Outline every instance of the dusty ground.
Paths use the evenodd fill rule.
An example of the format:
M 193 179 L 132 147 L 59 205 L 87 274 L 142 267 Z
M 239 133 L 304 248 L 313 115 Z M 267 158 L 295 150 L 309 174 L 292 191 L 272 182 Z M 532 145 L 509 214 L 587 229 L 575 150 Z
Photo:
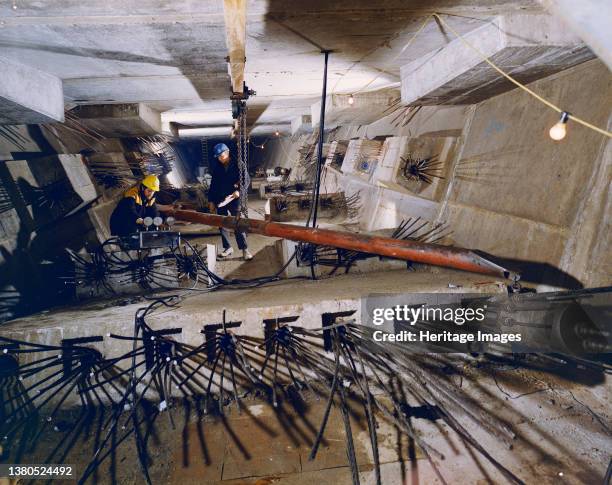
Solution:
M 266 485 L 274 483 L 293 485 L 318 483 L 344 485 L 352 482 L 346 454 L 345 429 L 338 408 L 334 408 L 316 460 L 307 459 L 322 416 L 325 400 L 309 395 L 297 410 L 287 404 L 277 409 L 256 398 L 245 398 L 242 415 L 232 405 L 224 418 L 200 416 L 197 406 L 177 401 L 171 411 L 162 413 L 155 421 L 148 440 L 151 479 L 154 484 L 199 484 Z M 604 374 L 577 372 L 567 368 L 540 370 L 482 362 L 471 362 L 452 378 L 480 405 L 504 421 L 516 434 L 511 450 L 464 415 L 461 421 L 492 456 L 526 484 L 601 484 L 612 452 L 610 412 L 610 384 Z M 158 311 L 149 321 L 154 327 L 181 326 L 183 342 L 200 343 L 202 325 L 218 322 L 224 309 L 230 319 L 244 322 L 237 332 L 262 337 L 261 318 L 299 314 L 299 325 L 318 328 L 322 311 L 356 309 L 358 316 L 361 298 L 373 293 L 388 293 L 449 291 L 449 284 L 457 291 L 504 292 L 504 283 L 491 278 L 442 269 L 415 271 L 399 271 L 352 274 L 314 281 L 295 280 L 266 287 L 188 295 L 178 309 Z M 442 421 L 415 411 L 410 419 L 425 441 L 442 453 L 444 458 L 429 462 L 419 448 L 379 415 L 378 434 L 383 484 L 486 484 L 511 483 L 485 457 L 472 449 Z M 63 338 L 111 332 L 128 336 L 132 330 L 134 313 L 144 302 L 127 300 L 117 307 L 101 301 L 73 308 L 56 309 L 4 324 L 1 333 L 25 340 L 56 344 Z M 98 414 L 87 419 L 74 411 L 64 415 L 55 432 L 50 427 L 35 439 L 36 448 L 19 450 L 20 462 L 73 463 L 81 475 L 104 434 L 98 431 L 101 422 L 109 417 Z M 273 274 L 280 264 L 271 239 L 250 235 L 249 242 L 255 260 L 244 264 L 239 254 L 218 264 L 218 272 L 229 279 Z M 91 483 L 143 483 L 132 436 L 109 455 L 91 479 Z M 374 483 L 372 452 L 360 408 L 356 406 L 352 425 L 356 446 L 361 483 Z M 106 338 L 99 350 L 107 356 L 126 350 L 117 342 Z M 195 242 L 221 244 L 215 230 L 212 236 L 200 236 Z M 180 231 L 206 231 L 204 227 L 189 224 Z M 120 442 L 122 430 L 114 439 Z
M 345 430 L 338 407 L 333 408 L 323 442 L 315 461 L 307 458 L 320 423 L 326 399 L 305 393 L 305 399 L 295 408 L 286 402 L 277 409 L 256 398 L 243 398 L 241 414 L 233 404 L 223 417 L 204 417 L 193 403 L 176 402 L 170 412 L 161 413 L 153 423 L 149 437 L 150 473 L 154 484 L 273 484 L 352 483 L 346 453 Z M 484 360 L 471 362 L 453 377 L 465 392 L 506 423 L 517 435 L 510 450 L 464 415 L 457 414 L 463 424 L 491 456 L 527 484 L 601 484 L 612 449 L 609 407 L 609 384 L 601 373 L 572 373 L 566 368 L 556 369 L 565 379 L 553 373 L 494 365 Z M 424 440 L 443 454 L 444 458 L 429 462 L 419 448 L 379 415 L 377 420 L 383 484 L 487 484 L 510 483 L 486 458 L 466 445 L 444 422 L 433 414 L 414 408 L 410 420 Z M 71 463 L 82 474 L 97 444 L 106 435 L 97 431 L 100 416 L 93 417 L 90 423 L 79 422 L 76 410 L 58 422 L 59 432 L 48 428 L 36 441 L 36 448 L 21 455 L 21 462 Z M 92 483 L 143 483 L 132 436 L 110 454 L 92 477 Z M 371 446 L 358 402 L 353 404 L 352 428 L 362 483 L 374 483 Z M 123 431 L 119 431 L 115 441 L 120 442 Z M 53 457 L 50 452 L 56 447 L 61 448 Z M 70 449 L 65 457 L 61 452 L 66 447 Z

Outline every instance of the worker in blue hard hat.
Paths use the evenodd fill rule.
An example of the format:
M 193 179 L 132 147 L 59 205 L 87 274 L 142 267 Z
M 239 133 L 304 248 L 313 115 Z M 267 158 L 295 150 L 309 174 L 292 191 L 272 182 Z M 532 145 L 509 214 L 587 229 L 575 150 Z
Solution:
M 214 157 L 210 164 L 212 178 L 208 195 L 210 212 L 222 215 L 238 215 L 240 205 L 240 177 L 238 165 L 231 156 L 229 147 L 223 143 L 214 145 L 213 152 Z M 243 253 L 244 260 L 250 261 L 253 257 L 248 249 L 246 234 L 242 232 L 236 232 L 235 237 L 238 247 Z M 220 231 L 222 240 L 223 251 L 218 255 L 222 258 L 229 257 L 233 252 L 227 229 L 221 227 Z M 246 187 L 249 183 L 247 173 Z
M 144 177 L 141 182 L 127 190 L 113 212 L 110 219 L 110 229 L 112 235 L 125 236 L 144 229 L 143 222 L 145 217 L 149 217 L 154 218 L 159 216 L 159 212 L 155 200 L 155 193 L 160 191 L 160 183 L 157 175 L 149 175 Z

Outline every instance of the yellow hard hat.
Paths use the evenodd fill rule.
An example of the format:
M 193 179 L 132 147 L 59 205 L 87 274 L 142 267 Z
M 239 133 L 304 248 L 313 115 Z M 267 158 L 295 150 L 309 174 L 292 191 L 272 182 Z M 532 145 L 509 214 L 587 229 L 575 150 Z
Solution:
M 156 192 L 160 190 L 160 183 L 158 178 L 157 175 L 148 175 L 141 181 L 142 185 Z

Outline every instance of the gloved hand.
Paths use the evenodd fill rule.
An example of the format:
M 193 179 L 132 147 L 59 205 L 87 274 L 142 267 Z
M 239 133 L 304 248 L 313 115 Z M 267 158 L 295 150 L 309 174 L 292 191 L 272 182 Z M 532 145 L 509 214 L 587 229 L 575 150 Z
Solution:
M 137 222 L 135 223 L 140 225 L 144 223 L 144 219 L 143 218 L 139 218 L 135 221 Z

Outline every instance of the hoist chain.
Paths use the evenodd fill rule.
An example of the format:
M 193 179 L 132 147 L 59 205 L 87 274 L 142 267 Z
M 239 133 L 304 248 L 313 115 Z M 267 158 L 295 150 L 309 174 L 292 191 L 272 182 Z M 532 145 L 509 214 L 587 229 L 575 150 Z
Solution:
M 201 166 L 206 166 L 208 162 L 209 158 L 208 142 L 208 138 L 203 138 L 201 141 L 202 155 L 202 159 Z
M 248 218 L 248 178 L 248 153 L 247 130 L 246 120 L 247 114 L 246 106 L 244 106 L 238 118 L 238 132 L 237 136 L 238 140 L 238 161 L 240 181 L 240 188 L 239 186 L 240 198 L 239 200 L 240 204 L 240 217 Z

